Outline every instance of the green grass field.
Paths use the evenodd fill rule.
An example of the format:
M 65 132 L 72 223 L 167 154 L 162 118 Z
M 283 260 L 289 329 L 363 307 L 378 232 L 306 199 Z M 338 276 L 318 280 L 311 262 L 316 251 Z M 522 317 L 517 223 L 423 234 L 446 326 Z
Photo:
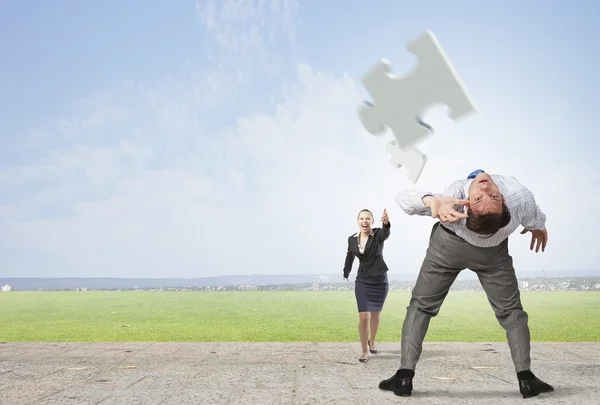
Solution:
M 353 291 L 323 292 L 88 292 L 20 292 L 0 293 L 0 341 L 280 341 L 319 341 L 352 342 L 358 340 L 357 323 L 358 318 Z M 600 341 L 600 292 L 522 292 L 522 301 L 527 312 L 533 341 Z M 426 341 L 461 341 L 465 342 L 488 341 L 505 341 L 505 337 L 483 292 L 451 291 L 438 316 L 432 319 Z M 390 291 L 383 311 L 378 336 L 379 341 L 398 341 L 410 292 Z

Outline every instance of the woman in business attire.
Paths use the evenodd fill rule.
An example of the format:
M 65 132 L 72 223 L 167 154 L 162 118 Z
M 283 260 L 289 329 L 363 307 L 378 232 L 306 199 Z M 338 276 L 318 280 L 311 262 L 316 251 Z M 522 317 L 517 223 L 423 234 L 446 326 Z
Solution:
M 373 354 L 377 353 L 375 346 L 375 340 L 380 318 L 380 314 L 388 293 L 388 279 L 387 274 L 388 268 L 382 256 L 384 241 L 389 238 L 391 225 L 385 208 L 381 220 L 384 225 L 380 228 L 372 228 L 374 221 L 373 214 L 368 209 L 364 209 L 359 212 L 357 220 L 359 231 L 348 237 L 348 246 L 343 273 L 346 280 L 350 274 L 355 257 L 359 258 L 359 266 L 355 283 L 355 294 L 359 315 L 359 333 L 362 349 L 362 354 L 358 361 L 367 362 L 369 350 Z

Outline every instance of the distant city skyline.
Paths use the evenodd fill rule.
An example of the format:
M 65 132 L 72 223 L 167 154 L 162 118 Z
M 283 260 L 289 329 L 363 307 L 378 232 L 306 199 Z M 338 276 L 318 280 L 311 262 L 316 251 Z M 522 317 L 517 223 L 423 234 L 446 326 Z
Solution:
M 353 279 L 347 281 L 334 274 L 282 274 L 276 275 L 254 274 L 249 275 L 179 278 L 92 278 L 82 277 L 60 278 L 0 278 L 0 285 L 9 285 L 16 290 L 79 290 L 83 288 L 91 290 L 106 289 L 147 289 L 192 288 L 224 286 L 264 286 L 316 284 L 333 285 L 344 285 L 349 289 L 354 289 Z M 518 273 L 517 277 L 520 282 L 524 280 L 534 280 L 577 279 L 586 280 L 592 287 L 600 282 L 600 269 L 576 272 L 566 271 L 543 272 L 539 271 L 527 271 Z M 407 273 L 389 275 L 390 284 L 402 283 L 408 290 L 413 288 L 416 275 Z M 459 285 L 464 282 L 479 285 L 480 283 L 475 273 L 468 271 L 463 271 L 457 278 L 454 284 Z

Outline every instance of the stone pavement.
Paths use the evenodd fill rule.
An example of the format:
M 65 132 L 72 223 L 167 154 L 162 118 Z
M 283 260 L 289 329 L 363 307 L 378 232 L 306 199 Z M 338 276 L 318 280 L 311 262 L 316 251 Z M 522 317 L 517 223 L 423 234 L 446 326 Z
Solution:
M 520 395 L 507 343 L 425 343 L 422 357 L 417 369 L 412 397 L 403 398 L 377 388 L 379 380 L 392 376 L 399 364 L 399 343 L 378 343 L 379 352 L 365 364 L 358 362 L 359 343 L 148 343 L 0 343 L 0 405 L 32 404 L 102 404 L 211 404 L 309 405 L 318 404 L 434 404 L 438 405 L 489 404 L 600 404 L 600 343 L 532 343 L 532 371 L 555 388 L 555 392 L 524 400 Z

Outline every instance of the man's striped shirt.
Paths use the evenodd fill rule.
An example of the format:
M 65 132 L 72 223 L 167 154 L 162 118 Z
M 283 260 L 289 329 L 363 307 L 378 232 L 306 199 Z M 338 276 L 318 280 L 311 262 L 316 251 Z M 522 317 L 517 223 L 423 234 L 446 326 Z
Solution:
M 461 219 L 456 222 L 442 222 L 441 225 L 446 227 L 471 244 L 481 247 L 490 247 L 498 245 L 517 229 L 519 225 L 531 230 L 540 230 L 545 229 L 546 216 L 541 211 L 536 203 L 532 192 L 522 185 L 513 177 L 497 175 L 489 175 L 499 188 L 505 200 L 511 215 L 511 220 L 509 224 L 490 237 L 477 234 L 466 228 L 466 219 Z M 456 180 L 441 194 L 409 190 L 398 193 L 395 200 L 402 210 L 410 215 L 431 216 L 431 209 L 425 207 L 422 200 L 423 196 L 430 195 L 437 197 L 454 197 L 458 199 L 468 199 L 468 190 L 473 179 Z M 464 206 L 455 208 L 461 212 L 466 211 Z

